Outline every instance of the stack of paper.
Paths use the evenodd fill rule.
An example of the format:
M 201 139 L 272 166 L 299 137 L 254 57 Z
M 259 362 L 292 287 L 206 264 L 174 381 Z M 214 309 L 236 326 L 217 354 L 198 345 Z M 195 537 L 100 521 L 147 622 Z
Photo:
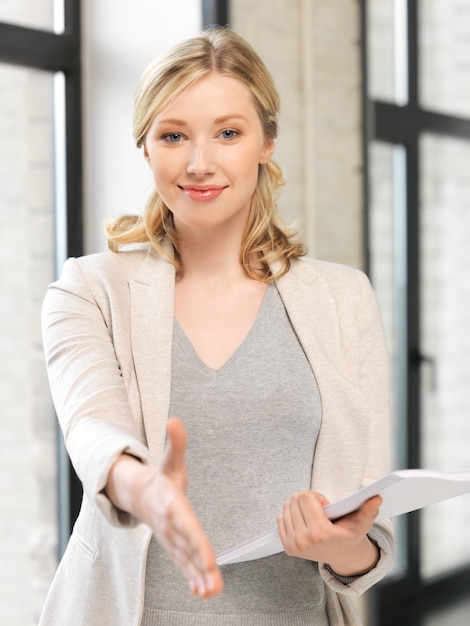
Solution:
M 432 504 L 470 492 L 470 472 L 458 472 L 448 473 L 426 470 L 399 470 L 389 474 L 360 490 L 350 496 L 325 507 L 325 512 L 332 521 L 357 510 L 368 499 L 375 495 L 381 495 L 383 501 L 376 521 L 393 517 L 419 509 Z M 283 551 L 283 547 L 278 534 L 277 527 L 263 534 L 218 555 L 216 562 L 220 565 L 246 561 L 266 557 Z

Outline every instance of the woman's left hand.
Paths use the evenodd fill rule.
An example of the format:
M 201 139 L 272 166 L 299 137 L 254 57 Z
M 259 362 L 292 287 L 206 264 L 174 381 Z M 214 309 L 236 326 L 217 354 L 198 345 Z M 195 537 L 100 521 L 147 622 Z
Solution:
M 288 555 L 328 564 L 335 573 L 342 576 L 352 576 L 364 574 L 370 570 L 377 564 L 379 557 L 379 550 L 375 543 L 371 542 L 366 534 L 371 530 L 383 499 L 379 496 L 375 496 L 366 501 L 359 510 L 332 522 L 326 515 L 323 509 L 329 502 L 322 494 L 311 491 L 304 491 L 295 495 L 284 504 L 283 513 L 278 516 L 278 531 L 285 550 Z

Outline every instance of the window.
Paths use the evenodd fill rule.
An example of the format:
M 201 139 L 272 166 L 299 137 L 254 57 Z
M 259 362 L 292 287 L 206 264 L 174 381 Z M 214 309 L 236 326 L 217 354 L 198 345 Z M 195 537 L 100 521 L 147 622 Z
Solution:
M 467 177 L 470 165 L 470 67 L 468 60 L 470 33 L 470 6 L 462 0 L 362 0 L 365 88 L 365 157 L 367 177 L 367 222 L 369 271 L 382 305 L 393 362 L 395 467 L 423 467 L 440 470 L 468 470 L 468 414 L 470 407 L 468 380 L 470 372 L 468 314 L 470 294 L 468 284 L 470 222 L 469 218 L 470 188 Z M 378 611 L 373 624 L 404 624 L 420 614 L 420 604 L 430 609 L 467 591 L 470 580 L 470 547 L 466 535 L 469 520 L 470 496 L 463 496 L 397 519 L 399 545 L 403 548 L 394 572 L 376 591 Z
M 0 22 L 24 26 L 30 28 L 59 32 L 63 31 L 63 10 L 62 3 L 55 2 L 54 0 L 37 0 L 33 2 L 30 0 L 2 0 L 0 3 Z
M 40 609 L 70 529 L 71 476 L 67 458 L 58 442 L 56 422 L 45 371 L 40 329 L 40 308 L 47 284 L 54 279 L 58 267 L 67 255 L 81 253 L 81 170 L 79 1 L 49 2 L 0 0 L 0 306 L 0 404 L 3 410 L 0 426 L 0 542 L 2 561 L 0 588 L 0 622 L 14 626 L 37 623 Z M 18 26 L 23 22 L 43 30 Z M 55 23 L 62 35 L 52 32 Z M 63 485 L 59 499 L 57 485 Z

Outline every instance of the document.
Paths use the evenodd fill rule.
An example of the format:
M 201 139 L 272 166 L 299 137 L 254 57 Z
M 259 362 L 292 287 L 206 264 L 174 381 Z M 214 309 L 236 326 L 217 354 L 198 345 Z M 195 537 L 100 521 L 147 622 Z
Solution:
M 380 495 L 383 499 L 376 521 L 397 516 L 422 508 L 426 506 L 470 492 L 470 472 L 453 472 L 449 473 L 420 469 L 396 470 L 345 498 L 334 503 L 327 505 L 324 510 L 331 520 L 336 520 L 358 509 L 368 499 L 375 495 Z M 217 556 L 217 564 L 224 565 L 262 558 L 284 551 L 276 527 L 269 531 L 222 553 Z

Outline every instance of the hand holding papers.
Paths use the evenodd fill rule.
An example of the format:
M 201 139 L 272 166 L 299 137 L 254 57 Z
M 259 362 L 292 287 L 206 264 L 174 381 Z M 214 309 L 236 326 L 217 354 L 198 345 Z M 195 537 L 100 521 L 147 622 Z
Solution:
M 376 521 L 396 516 L 416 510 L 432 504 L 470 492 L 470 472 L 462 472 L 446 473 L 434 471 L 414 469 L 394 471 L 348 497 L 329 505 L 324 509 L 327 515 L 332 521 L 357 510 L 368 499 L 375 495 L 382 495 L 383 501 Z M 220 565 L 246 561 L 265 557 L 284 551 L 276 527 L 268 532 L 218 555 L 216 562 Z

